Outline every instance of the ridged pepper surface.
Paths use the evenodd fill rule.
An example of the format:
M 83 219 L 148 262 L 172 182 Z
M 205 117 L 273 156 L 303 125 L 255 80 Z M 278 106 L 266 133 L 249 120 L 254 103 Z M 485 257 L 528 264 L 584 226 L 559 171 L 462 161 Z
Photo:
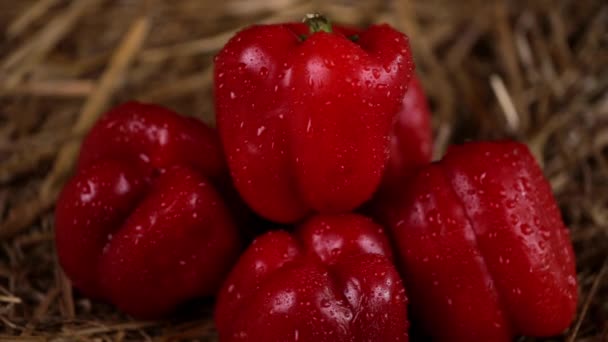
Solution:
M 429 334 L 439 341 L 511 341 L 514 335 L 549 336 L 558 334 L 568 327 L 575 315 L 577 300 L 577 283 L 572 245 L 549 184 L 535 160 L 525 145 L 508 141 L 495 142 L 477 142 L 451 147 L 443 160 L 424 167 L 402 189 L 401 197 L 388 203 L 384 218 L 393 235 L 402 271 L 413 306 L 413 311 Z
M 293 341 L 308 342 L 341 341 L 408 341 L 407 299 L 402 282 L 392 262 L 392 254 L 388 240 L 381 227 L 365 217 L 353 214 L 315 216 L 307 221 L 292 234 L 285 231 L 272 231 L 257 238 L 241 257 L 229 276 L 220 292 L 216 306 L 215 320 L 221 341 Z
M 116 107 L 103 116 L 86 137 L 81 149 L 77 170 L 60 195 L 56 209 L 56 248 L 61 266 L 75 287 L 87 295 L 112 302 L 122 310 L 137 317 L 152 318 L 164 315 L 186 300 L 197 297 L 214 295 L 238 255 L 240 244 L 237 230 L 222 199 L 213 186 L 227 172 L 216 133 L 199 121 L 184 117 L 159 106 L 131 102 Z
M 393 119 L 399 109 L 413 71 L 413 64 L 407 37 L 387 25 L 374 25 L 365 30 L 357 30 L 333 25 L 315 17 L 307 24 L 282 24 L 253 26 L 237 33 L 215 58 L 214 89 L 218 128 L 235 185 L 246 202 L 259 214 L 273 221 L 291 223 L 301 219 L 311 212 L 334 213 L 351 211 L 370 198 L 379 185 L 388 156 L 390 131 Z

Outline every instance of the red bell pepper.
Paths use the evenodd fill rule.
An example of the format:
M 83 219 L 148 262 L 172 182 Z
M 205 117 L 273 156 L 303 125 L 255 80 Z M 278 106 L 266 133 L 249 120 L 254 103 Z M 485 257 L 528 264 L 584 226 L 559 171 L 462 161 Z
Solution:
M 240 32 L 231 39 L 215 59 L 215 102 L 218 127 L 233 179 L 244 200 L 259 214 L 274 221 L 287 223 L 297 221 L 312 211 L 330 213 L 350 211 L 369 199 L 378 186 L 388 157 L 389 135 L 393 118 L 399 109 L 414 68 L 407 37 L 387 25 L 375 25 L 366 30 L 356 30 L 332 25 L 316 17 L 309 22 L 310 28 L 304 24 L 286 24 L 254 26 Z
M 392 255 L 388 239 L 383 232 L 383 228 L 364 216 L 353 214 L 331 216 L 327 215 L 313 217 L 301 226 L 294 235 L 281 231 L 272 231 L 256 239 L 243 255 L 231 272 L 219 294 L 215 315 L 215 320 L 221 341 L 408 341 L 407 298 L 400 278 L 392 263 Z
M 501 142 L 480 142 L 451 147 L 443 160 L 423 168 L 403 190 L 403 197 L 391 203 L 386 219 L 394 236 L 404 277 L 408 283 L 414 311 L 430 334 L 443 341 L 511 341 L 514 334 L 545 336 L 557 334 L 568 327 L 575 314 L 577 299 L 577 285 L 572 245 L 549 185 L 526 145 L 505 141 Z
M 427 164 L 431 161 L 432 153 L 432 141 L 431 114 L 424 90 L 417 77 L 413 76 L 411 80 L 406 93 L 403 99 L 401 108 L 395 117 L 390 138 L 390 155 L 381 186 L 382 190 L 389 191 L 396 189 L 420 166 Z
M 131 102 L 117 107 L 106 114 L 92 129 L 83 143 L 75 176 L 66 185 L 58 200 L 56 210 L 56 248 L 61 266 L 74 285 L 85 294 L 110 301 L 127 313 L 140 317 L 149 318 L 166 314 L 183 301 L 194 297 L 214 295 L 237 256 L 240 244 L 237 231 L 221 198 L 212 185 L 226 170 L 217 136 L 214 131 L 195 119 L 183 117 L 162 107 Z

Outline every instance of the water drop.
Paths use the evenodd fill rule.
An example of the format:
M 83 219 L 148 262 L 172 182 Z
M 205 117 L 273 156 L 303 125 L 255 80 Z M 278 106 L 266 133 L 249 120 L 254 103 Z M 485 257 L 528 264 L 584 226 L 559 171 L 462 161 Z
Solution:
M 520 226 L 520 230 L 524 235 L 528 235 L 532 234 L 533 230 L 531 226 L 525 223 L 522 223 Z
M 485 173 L 484 171 L 479 177 L 479 182 L 480 184 L 483 183 L 483 182 L 485 179 L 487 175 L 486 171 Z
M 260 136 L 266 129 L 266 127 L 264 126 L 260 126 L 257 131 L 257 136 Z
M 576 278 L 573 276 L 568 276 L 567 279 L 568 284 L 571 285 L 575 285 L 576 283 Z

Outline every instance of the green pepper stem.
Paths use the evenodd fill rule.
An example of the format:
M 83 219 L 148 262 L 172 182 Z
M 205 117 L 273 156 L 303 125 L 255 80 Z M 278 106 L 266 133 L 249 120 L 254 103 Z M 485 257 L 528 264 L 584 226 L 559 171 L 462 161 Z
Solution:
M 303 20 L 304 23 L 308 25 L 311 33 L 321 32 L 321 31 L 329 33 L 333 32 L 332 27 L 330 20 L 318 13 L 311 13 L 306 15 L 306 16 Z

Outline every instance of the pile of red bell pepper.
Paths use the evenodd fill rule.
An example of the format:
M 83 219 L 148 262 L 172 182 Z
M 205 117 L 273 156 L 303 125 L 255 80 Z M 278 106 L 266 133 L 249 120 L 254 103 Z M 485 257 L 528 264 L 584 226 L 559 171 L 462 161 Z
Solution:
M 107 112 L 84 139 L 76 172 L 61 194 L 56 206 L 56 246 L 60 264 L 76 288 L 85 295 L 113 303 L 123 311 L 136 317 L 155 318 L 166 316 L 191 299 L 217 295 L 215 319 L 221 341 L 407 341 L 409 337 L 408 311 L 416 319 L 414 328 L 438 341 L 511 341 L 515 335 L 548 336 L 558 334 L 570 325 L 577 307 L 577 284 L 572 245 L 549 184 L 526 146 L 512 141 L 474 142 L 451 147 L 442 160 L 431 163 L 431 115 L 424 91 L 416 76 L 407 36 L 384 24 L 361 30 L 333 25 L 321 16 L 312 16 L 303 24 L 255 25 L 236 34 L 215 58 L 214 90 L 218 130 L 157 105 L 129 102 Z M 249 208 L 266 221 L 282 224 L 284 229 L 265 232 L 246 247 L 246 232 L 259 231 L 260 220 L 247 220 Z

